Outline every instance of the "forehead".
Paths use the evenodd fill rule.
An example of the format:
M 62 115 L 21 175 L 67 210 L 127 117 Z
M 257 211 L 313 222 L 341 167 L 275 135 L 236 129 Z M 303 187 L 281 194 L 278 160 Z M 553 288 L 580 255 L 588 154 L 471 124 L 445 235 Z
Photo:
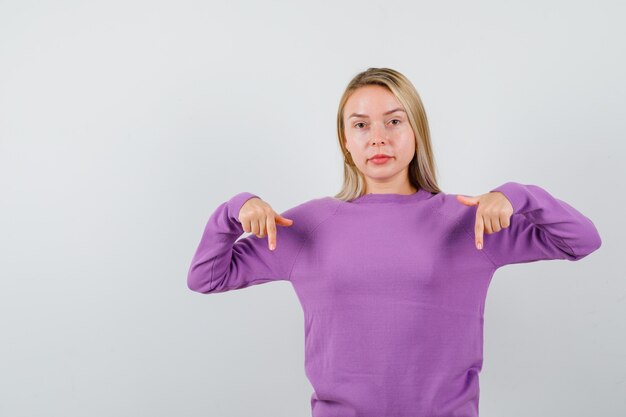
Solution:
M 353 113 L 370 116 L 372 117 L 385 114 L 384 113 L 397 108 L 403 109 L 403 107 L 394 94 L 385 87 L 376 85 L 370 85 L 359 88 L 353 92 L 346 102 L 344 109 L 344 114 L 349 117 Z

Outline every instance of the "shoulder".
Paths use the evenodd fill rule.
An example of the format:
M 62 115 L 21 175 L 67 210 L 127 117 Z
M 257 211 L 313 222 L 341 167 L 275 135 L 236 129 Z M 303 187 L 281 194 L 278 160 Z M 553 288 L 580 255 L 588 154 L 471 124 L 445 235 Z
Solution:
M 433 196 L 430 200 L 434 211 L 446 221 L 454 224 L 461 225 L 466 227 L 473 224 L 473 219 L 475 218 L 476 206 L 468 206 L 460 202 L 457 198 L 458 194 L 465 195 L 460 193 L 447 193 L 442 191 Z
M 331 197 L 320 197 L 305 201 L 279 213 L 283 216 L 294 221 L 294 225 L 302 232 L 307 233 L 313 230 L 320 224 L 333 216 L 343 202 Z

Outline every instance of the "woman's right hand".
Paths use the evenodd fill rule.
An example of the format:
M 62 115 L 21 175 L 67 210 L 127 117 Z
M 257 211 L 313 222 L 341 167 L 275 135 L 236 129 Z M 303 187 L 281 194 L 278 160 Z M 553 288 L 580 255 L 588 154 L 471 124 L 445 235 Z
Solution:
M 274 211 L 271 206 L 258 197 L 254 197 L 249 199 L 244 203 L 239 212 L 238 219 L 242 226 L 245 232 L 252 233 L 261 238 L 268 235 L 269 249 L 273 251 L 276 247 L 276 225 L 283 226 L 292 226 L 293 220 L 284 217 Z

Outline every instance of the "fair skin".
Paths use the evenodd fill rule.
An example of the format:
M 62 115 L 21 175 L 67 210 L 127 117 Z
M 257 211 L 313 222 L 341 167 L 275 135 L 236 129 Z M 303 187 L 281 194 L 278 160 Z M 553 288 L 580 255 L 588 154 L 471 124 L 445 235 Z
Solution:
M 344 109 L 345 147 L 349 151 L 356 166 L 364 176 L 366 183 L 366 193 L 387 194 L 412 194 L 418 191 L 409 183 L 408 166 L 416 151 L 415 137 L 402 105 L 392 93 L 384 87 L 376 85 L 369 85 L 356 89 L 347 101 Z M 458 202 L 469 207 L 477 205 L 474 230 L 476 249 L 482 250 L 484 234 L 495 233 L 510 226 L 510 218 L 514 211 L 512 204 L 501 192 L 489 192 L 476 196 L 455 195 Z M 239 214 L 239 220 L 245 232 L 252 233 L 259 237 L 268 236 L 269 250 L 276 250 L 276 226 L 293 226 L 293 220 L 285 218 L 274 211 L 270 205 L 258 198 L 251 198 L 242 207 Z M 377 154 L 385 154 L 391 157 L 383 164 L 375 164 L 370 158 Z
M 391 92 L 382 86 L 370 85 L 356 89 L 347 101 L 344 108 L 345 146 L 359 171 L 364 175 L 366 193 L 382 193 L 411 194 L 417 191 L 409 182 L 408 173 L 408 166 L 415 152 L 415 137 L 403 106 Z M 378 154 L 385 154 L 391 157 L 388 161 L 383 164 L 372 163 L 371 157 Z

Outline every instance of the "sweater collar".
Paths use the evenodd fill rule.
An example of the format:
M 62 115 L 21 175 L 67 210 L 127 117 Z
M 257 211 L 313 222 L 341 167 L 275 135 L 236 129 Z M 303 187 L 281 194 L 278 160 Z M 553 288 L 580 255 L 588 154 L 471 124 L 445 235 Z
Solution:
M 349 203 L 354 204 L 386 203 L 405 204 L 420 201 L 428 198 L 434 194 L 422 188 L 420 188 L 417 192 L 410 194 L 384 193 L 372 193 L 364 194 L 354 199 L 349 201 Z

